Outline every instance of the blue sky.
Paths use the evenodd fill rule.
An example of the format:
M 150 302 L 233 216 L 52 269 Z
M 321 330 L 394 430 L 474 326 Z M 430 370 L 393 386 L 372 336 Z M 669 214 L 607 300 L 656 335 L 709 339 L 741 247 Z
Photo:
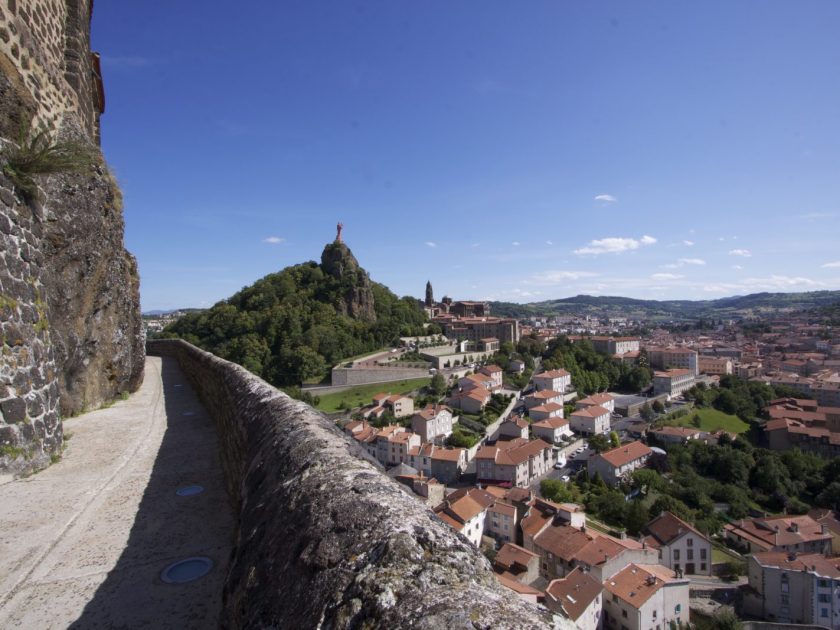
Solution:
M 102 119 L 103 150 L 125 192 L 126 245 L 139 259 L 143 309 L 208 306 L 273 271 L 318 257 L 342 220 L 346 242 L 372 277 L 398 293 L 420 296 L 429 278 L 438 297 L 535 301 L 584 293 L 649 298 L 705 299 L 768 290 L 840 289 L 840 36 L 840 3 L 832 1 L 610 2 L 552 1 L 520 3 L 486 1 L 256 2 L 113 0 L 95 3 L 92 44 L 102 55 L 108 109 Z

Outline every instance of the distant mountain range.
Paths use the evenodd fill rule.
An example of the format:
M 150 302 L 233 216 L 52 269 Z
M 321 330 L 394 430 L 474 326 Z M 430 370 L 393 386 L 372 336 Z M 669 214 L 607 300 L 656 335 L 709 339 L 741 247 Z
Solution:
M 562 315 L 579 315 L 612 316 L 667 320 L 676 319 L 692 319 L 702 317 L 746 317 L 783 311 L 807 310 L 840 303 L 840 291 L 816 291 L 799 293 L 760 293 L 709 300 L 645 300 L 613 296 L 597 296 L 579 295 L 574 297 L 523 304 L 504 302 L 491 302 L 491 313 L 499 316 L 518 317 Z

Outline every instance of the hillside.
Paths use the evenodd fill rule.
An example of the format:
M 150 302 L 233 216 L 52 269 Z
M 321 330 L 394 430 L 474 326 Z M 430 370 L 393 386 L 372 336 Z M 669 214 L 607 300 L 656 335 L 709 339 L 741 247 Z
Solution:
M 293 266 L 265 277 L 209 309 L 187 314 L 165 329 L 162 336 L 182 338 L 219 356 L 240 364 L 271 383 L 280 386 L 298 385 L 304 380 L 324 376 L 330 367 L 345 357 L 362 354 L 396 341 L 399 336 L 421 334 L 426 316 L 414 298 L 399 298 L 384 286 L 372 281 L 345 244 L 335 241 L 325 247 L 320 264 L 313 261 Z
M 526 304 L 518 304 L 503 302 L 491 302 L 491 313 L 516 317 L 561 315 L 590 315 L 605 316 L 610 315 L 631 316 L 650 319 L 687 319 L 701 317 L 748 317 L 752 315 L 772 313 L 776 311 L 807 310 L 840 303 L 840 291 L 817 291 L 800 293 L 760 293 L 709 300 L 670 300 L 664 301 L 635 299 L 615 296 L 594 296 L 580 295 L 572 297 Z

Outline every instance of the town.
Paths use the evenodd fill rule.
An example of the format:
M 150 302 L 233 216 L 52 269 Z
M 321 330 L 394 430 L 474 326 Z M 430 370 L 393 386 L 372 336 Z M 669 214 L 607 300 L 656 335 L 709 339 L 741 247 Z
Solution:
M 524 598 L 572 620 L 578 628 L 627 630 L 724 623 L 736 618 L 840 628 L 840 516 L 836 511 L 840 498 L 840 434 L 840 330 L 808 313 L 784 313 L 768 318 L 720 321 L 696 329 L 672 328 L 629 319 L 568 316 L 520 319 L 494 316 L 485 302 L 435 301 L 429 283 L 424 304 L 434 335 L 402 338 L 399 346 L 335 366 L 340 383 L 376 382 L 395 370 L 401 379 L 426 372 L 432 381 L 413 392 L 393 391 L 386 382 L 364 403 L 354 407 L 344 401 L 334 418 L 364 456 L 379 463 L 395 481 L 486 554 L 500 583 Z

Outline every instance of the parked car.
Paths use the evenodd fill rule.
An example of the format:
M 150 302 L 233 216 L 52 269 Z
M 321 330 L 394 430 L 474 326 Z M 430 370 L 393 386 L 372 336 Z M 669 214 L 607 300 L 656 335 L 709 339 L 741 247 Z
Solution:
M 556 462 L 553 467 L 555 469 L 559 470 L 563 468 L 564 466 L 565 465 L 561 462 Z
M 563 475 L 559 478 L 564 482 L 569 482 L 570 480 L 570 476 L 568 475 Z

